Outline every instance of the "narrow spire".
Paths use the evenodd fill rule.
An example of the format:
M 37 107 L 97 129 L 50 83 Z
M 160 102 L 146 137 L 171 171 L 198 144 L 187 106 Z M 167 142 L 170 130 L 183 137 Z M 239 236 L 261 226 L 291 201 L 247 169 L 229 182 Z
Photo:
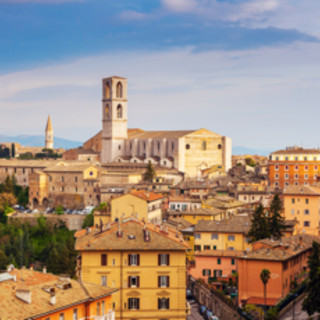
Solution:
M 46 131 L 51 131 L 52 129 L 52 127 L 51 118 L 49 114 L 48 117 L 46 128 Z

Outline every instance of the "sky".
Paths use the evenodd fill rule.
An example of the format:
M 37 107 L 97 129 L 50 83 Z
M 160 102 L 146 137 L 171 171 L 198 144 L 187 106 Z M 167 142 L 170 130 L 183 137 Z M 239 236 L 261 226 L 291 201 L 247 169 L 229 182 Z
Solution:
M 0 0 L 0 134 L 11 135 L 29 134 L 34 135 L 43 134 L 47 117 L 51 115 L 55 136 L 84 142 L 101 129 L 101 80 L 105 77 L 116 75 L 128 78 L 128 127 L 149 130 L 173 130 L 206 128 L 217 133 L 231 137 L 235 146 L 271 150 L 297 145 L 308 147 L 320 147 L 319 105 L 320 97 L 320 0 L 314 0 L 105 0 Z

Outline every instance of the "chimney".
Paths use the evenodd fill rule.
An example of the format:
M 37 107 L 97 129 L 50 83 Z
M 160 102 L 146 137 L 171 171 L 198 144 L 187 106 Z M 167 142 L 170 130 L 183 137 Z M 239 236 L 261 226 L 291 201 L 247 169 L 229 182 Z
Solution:
M 121 230 L 120 221 L 119 219 L 118 226 L 117 237 L 120 238 L 124 235 L 123 234 Z
M 143 231 L 144 237 L 144 241 L 146 242 L 150 242 L 151 238 L 150 237 L 150 231 L 148 229 L 144 229 Z
M 50 303 L 51 305 L 55 305 L 56 304 L 56 300 L 55 289 L 53 286 L 51 289 L 50 287 Z
M 34 267 L 33 269 L 33 264 L 30 265 L 30 270 L 33 271 Z
M 7 272 L 10 272 L 14 270 L 14 266 L 15 265 L 11 264 L 7 266 Z
M 43 266 L 42 271 L 43 273 L 47 273 L 47 267 L 45 266 Z
M 17 289 L 16 292 L 16 297 L 26 303 L 31 304 L 32 301 L 31 296 L 31 292 L 32 291 L 28 290 Z

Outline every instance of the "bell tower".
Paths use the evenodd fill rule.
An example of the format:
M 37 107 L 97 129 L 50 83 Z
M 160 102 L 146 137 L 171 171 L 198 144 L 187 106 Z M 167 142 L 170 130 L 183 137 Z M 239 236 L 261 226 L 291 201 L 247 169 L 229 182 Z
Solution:
M 127 79 L 120 77 L 115 76 L 102 79 L 102 140 L 101 163 L 109 163 L 114 161 L 116 157 L 124 155 L 125 150 L 125 141 L 127 138 Z
M 49 149 L 53 149 L 53 130 L 50 116 L 49 114 L 46 127 L 45 132 L 45 148 Z

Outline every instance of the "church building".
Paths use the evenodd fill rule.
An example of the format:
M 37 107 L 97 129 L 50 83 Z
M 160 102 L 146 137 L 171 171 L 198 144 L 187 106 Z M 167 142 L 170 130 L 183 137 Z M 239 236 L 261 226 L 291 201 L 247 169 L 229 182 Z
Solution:
M 215 166 L 219 166 L 227 172 L 231 167 L 231 159 L 232 155 L 231 146 L 231 138 L 217 134 L 206 129 L 175 131 L 147 131 L 140 129 L 127 129 L 127 79 L 116 76 L 102 79 L 102 131 L 84 143 L 84 148 L 91 149 L 100 153 L 101 164 L 118 163 L 147 163 L 150 161 L 153 165 L 176 169 L 185 173 L 187 177 L 193 177 L 200 176 L 201 171 Z

